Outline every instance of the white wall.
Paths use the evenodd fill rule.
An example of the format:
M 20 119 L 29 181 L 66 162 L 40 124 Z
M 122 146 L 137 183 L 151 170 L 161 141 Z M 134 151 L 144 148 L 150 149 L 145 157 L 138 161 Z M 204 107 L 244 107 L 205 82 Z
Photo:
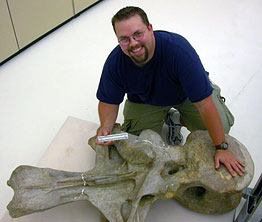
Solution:
M 0 219 L 3 214 L 6 206 L 12 197 L 12 190 L 5 184 L 13 169 L 19 165 L 24 164 L 35 165 L 43 154 L 63 123 L 69 115 L 98 123 L 97 102 L 95 95 L 103 64 L 108 54 L 117 42 L 111 27 L 111 17 L 121 8 L 128 5 L 138 5 L 146 11 L 154 29 L 161 29 L 176 32 L 186 37 L 197 51 L 205 67 L 210 73 L 211 79 L 221 86 L 223 94 L 227 99 L 227 103 L 235 115 L 236 121 L 235 125 L 232 129 L 231 134 L 245 144 L 252 156 L 256 166 L 256 171 L 252 186 L 260 175 L 262 167 L 261 159 L 262 159 L 260 138 L 262 129 L 261 104 L 262 98 L 260 88 L 262 81 L 262 30 L 262 5 L 260 0 L 230 0 L 193 0 L 189 1 L 179 0 L 166 0 L 158 1 L 142 0 L 106 0 L 95 6 L 0 67 L 0 167 L 1 171 L 0 188 Z M 117 121 L 122 121 L 122 114 Z

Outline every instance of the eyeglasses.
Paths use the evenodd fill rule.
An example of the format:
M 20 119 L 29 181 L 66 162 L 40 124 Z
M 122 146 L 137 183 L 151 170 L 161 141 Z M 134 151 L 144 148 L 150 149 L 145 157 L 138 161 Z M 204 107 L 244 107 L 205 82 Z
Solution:
M 143 39 L 144 35 L 144 34 L 146 30 L 142 31 L 138 31 L 134 33 L 131 37 L 125 37 L 121 38 L 118 40 L 119 44 L 124 45 L 122 46 L 126 46 L 129 45 L 130 41 L 130 38 L 132 38 L 137 41 L 139 41 Z

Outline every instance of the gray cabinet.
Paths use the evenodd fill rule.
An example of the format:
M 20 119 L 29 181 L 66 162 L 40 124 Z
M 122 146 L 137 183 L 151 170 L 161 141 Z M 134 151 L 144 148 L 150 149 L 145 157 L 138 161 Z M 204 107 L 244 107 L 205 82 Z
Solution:
M 0 63 L 32 42 L 66 21 L 90 6 L 99 1 L 100 0 L 0 0 Z
M 15 31 L 17 36 L 19 48 L 23 48 L 31 42 L 38 38 L 58 25 L 62 23 L 74 15 L 73 10 L 72 0 L 8 0 Z
M 86 8 L 90 6 L 99 0 L 74 0 L 75 10 L 75 12 L 76 14 L 80 12 Z
M 4 60 L 19 50 L 18 47 L 16 40 L 15 35 L 13 28 L 11 18 L 8 9 L 7 5 L 6 0 L 0 0 L 0 31 L 1 29 L 0 36 L 0 62 Z

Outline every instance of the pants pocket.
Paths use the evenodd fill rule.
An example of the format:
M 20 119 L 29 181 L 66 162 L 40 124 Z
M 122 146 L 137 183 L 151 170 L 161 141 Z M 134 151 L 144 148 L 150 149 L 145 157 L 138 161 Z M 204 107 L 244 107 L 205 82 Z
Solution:
M 229 126 L 232 127 L 234 123 L 234 117 L 233 115 L 226 105 L 225 102 L 226 99 L 225 98 L 221 96 L 221 90 L 217 85 L 213 84 L 212 84 L 216 98 L 219 102 L 221 107 L 222 107 L 223 111 L 224 112 L 228 122 Z

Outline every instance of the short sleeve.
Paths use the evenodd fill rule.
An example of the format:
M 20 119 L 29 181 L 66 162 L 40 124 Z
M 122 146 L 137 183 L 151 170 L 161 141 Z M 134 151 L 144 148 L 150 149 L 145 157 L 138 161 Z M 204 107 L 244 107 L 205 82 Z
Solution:
M 122 86 L 121 82 L 120 77 L 115 69 L 115 67 L 108 58 L 105 63 L 100 80 L 97 92 L 97 96 L 98 100 L 105 103 L 114 104 L 120 104 L 123 100 L 125 93 Z

